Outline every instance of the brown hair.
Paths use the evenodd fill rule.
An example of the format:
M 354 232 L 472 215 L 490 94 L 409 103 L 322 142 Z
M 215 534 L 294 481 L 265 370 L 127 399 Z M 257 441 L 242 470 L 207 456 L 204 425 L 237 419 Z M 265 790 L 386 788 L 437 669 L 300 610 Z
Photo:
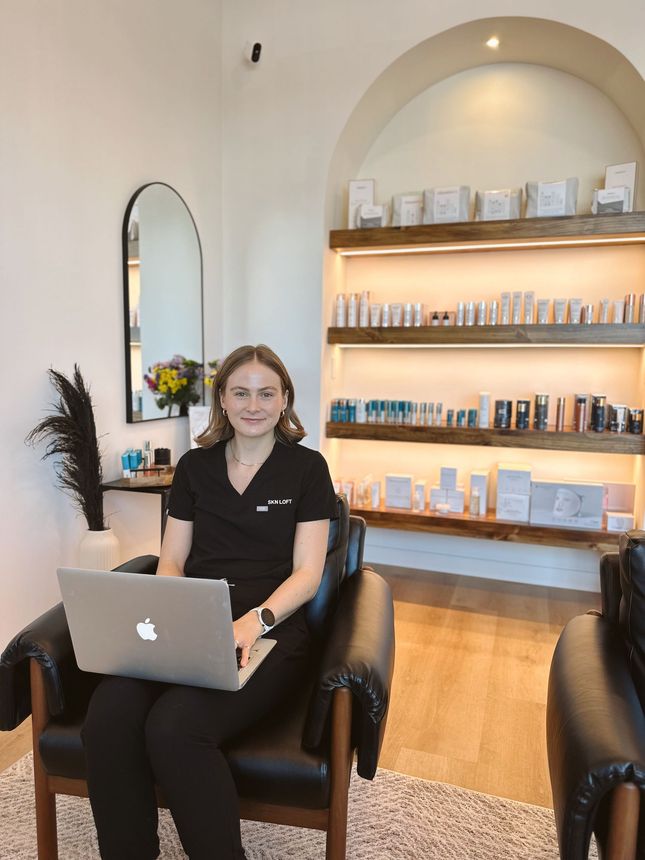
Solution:
M 194 439 L 200 447 L 210 447 L 220 441 L 226 441 L 234 436 L 234 431 L 221 406 L 220 395 L 225 391 L 228 380 L 235 370 L 246 363 L 257 361 L 273 370 L 280 378 L 282 393 L 287 395 L 287 404 L 274 429 L 275 436 L 282 443 L 293 444 L 301 440 L 306 433 L 294 409 L 295 394 L 292 381 L 282 361 L 269 347 L 263 344 L 257 346 L 247 345 L 239 347 L 227 356 L 218 370 L 213 387 L 211 408 L 208 428 Z

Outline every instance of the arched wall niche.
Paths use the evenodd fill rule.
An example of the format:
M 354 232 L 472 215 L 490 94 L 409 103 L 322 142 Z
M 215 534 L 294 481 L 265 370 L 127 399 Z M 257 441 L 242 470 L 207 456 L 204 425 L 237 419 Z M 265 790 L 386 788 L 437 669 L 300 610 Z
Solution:
M 330 166 L 327 188 L 326 227 L 345 227 L 345 182 L 354 177 L 372 143 L 394 115 L 413 98 L 436 83 L 467 69 L 498 63 L 523 63 L 547 66 L 576 76 L 594 86 L 612 100 L 632 125 L 641 142 L 645 145 L 645 80 L 624 55 L 607 42 L 585 31 L 554 21 L 528 17 L 494 17 L 468 22 L 431 37 L 405 53 L 385 70 L 369 88 L 354 109 L 339 138 Z M 500 38 L 500 48 L 493 52 L 484 43 L 492 34 Z M 645 188 L 645 171 L 641 171 L 640 188 Z

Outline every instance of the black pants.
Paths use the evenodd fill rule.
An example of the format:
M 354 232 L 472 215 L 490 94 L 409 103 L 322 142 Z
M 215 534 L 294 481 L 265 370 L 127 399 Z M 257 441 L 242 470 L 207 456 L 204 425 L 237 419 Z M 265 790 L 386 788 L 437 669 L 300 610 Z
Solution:
M 82 734 L 86 757 L 89 794 L 103 860 L 152 860 L 159 856 L 158 817 L 154 786 L 157 782 L 170 809 L 184 850 L 192 860 L 237 860 L 244 857 L 240 835 L 239 806 L 235 785 L 220 745 L 258 721 L 296 686 L 305 681 L 307 658 L 301 649 L 293 653 L 278 644 L 242 690 L 229 692 L 112 677 L 103 679 L 92 696 Z

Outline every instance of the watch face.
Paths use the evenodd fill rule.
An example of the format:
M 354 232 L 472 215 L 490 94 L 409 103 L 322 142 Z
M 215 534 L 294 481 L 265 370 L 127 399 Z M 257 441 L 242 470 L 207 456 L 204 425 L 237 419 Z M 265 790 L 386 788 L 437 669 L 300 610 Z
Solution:
M 273 627 L 275 624 L 275 617 L 272 611 L 269 608 L 265 607 L 261 611 L 261 619 L 263 623 L 268 627 Z

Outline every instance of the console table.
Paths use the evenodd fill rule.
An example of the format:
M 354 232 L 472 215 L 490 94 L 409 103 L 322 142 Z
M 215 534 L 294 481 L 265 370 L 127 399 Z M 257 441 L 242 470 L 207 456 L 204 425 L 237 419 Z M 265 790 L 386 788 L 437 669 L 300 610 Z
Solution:
M 164 475 L 154 478 L 145 477 L 137 478 L 123 478 L 101 484 L 101 487 L 104 492 L 109 491 L 117 491 L 143 493 L 159 495 L 161 499 L 161 540 L 163 540 L 166 524 L 168 512 L 168 507 L 173 475 Z

